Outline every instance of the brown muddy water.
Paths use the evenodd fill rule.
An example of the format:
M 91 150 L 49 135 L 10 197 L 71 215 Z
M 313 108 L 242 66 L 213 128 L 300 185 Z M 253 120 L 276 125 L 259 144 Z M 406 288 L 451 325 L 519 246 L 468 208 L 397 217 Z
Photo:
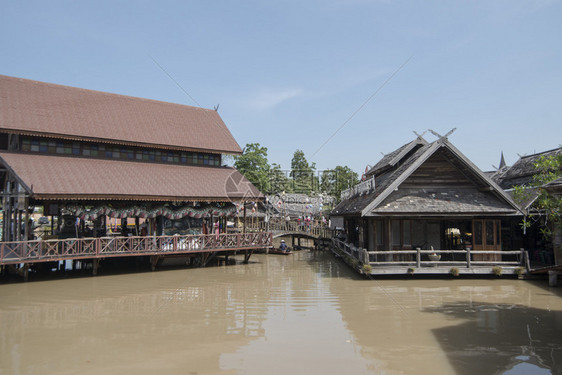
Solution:
M 253 255 L 250 263 L 199 269 L 180 269 L 152 272 L 0 284 L 0 374 L 339 374 L 562 374 L 562 309 L 561 288 L 549 288 L 546 281 L 533 282 L 510 279 L 398 279 L 362 280 L 327 252 L 300 251 L 290 255 Z

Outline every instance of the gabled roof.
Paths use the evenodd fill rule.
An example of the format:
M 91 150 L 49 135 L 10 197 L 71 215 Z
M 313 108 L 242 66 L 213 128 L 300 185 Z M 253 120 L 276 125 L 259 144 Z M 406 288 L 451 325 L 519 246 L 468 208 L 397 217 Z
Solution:
M 264 196 L 242 175 L 235 168 L 194 166 L 83 158 L 48 155 L 0 152 L 0 163 L 15 176 L 33 198 L 40 200 L 121 200 L 154 201 L 236 201 L 244 199 L 260 199 Z
M 375 190 L 369 193 L 356 196 L 342 202 L 332 211 L 333 215 L 358 214 L 369 216 L 375 214 L 375 210 L 383 211 L 382 204 L 388 205 L 390 196 L 397 201 L 401 199 L 400 209 L 402 213 L 417 213 L 430 214 L 447 213 L 474 214 L 490 214 L 494 213 L 511 214 L 519 213 L 520 209 L 506 193 L 487 176 L 482 172 L 444 137 L 434 142 L 420 146 L 396 167 L 375 177 Z M 402 192 L 393 194 L 396 190 L 403 190 L 401 185 L 432 157 L 443 157 L 447 159 L 451 166 L 470 181 L 474 188 L 468 189 L 461 187 L 446 187 L 442 189 L 425 189 L 422 185 L 418 188 L 410 186 L 406 193 Z
M 369 178 L 374 175 L 377 175 L 383 173 L 387 170 L 392 168 L 397 165 L 400 161 L 404 160 L 408 155 L 416 149 L 429 143 L 419 135 L 417 138 L 394 151 L 384 155 L 382 159 L 366 173 L 365 177 Z
M 89 90 L 0 75 L 0 132 L 35 135 L 65 139 L 97 141 L 120 144 L 207 152 L 240 154 L 242 150 L 216 111 L 202 108 Z

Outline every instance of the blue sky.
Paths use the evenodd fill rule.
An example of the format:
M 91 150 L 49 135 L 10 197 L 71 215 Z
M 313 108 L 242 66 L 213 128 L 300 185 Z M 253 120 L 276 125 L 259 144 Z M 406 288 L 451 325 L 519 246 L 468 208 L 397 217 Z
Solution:
M 465 1 L 317 0 L 205 1 L 42 1 L 0 0 L 0 74 L 140 97 L 212 108 L 219 104 L 219 113 L 241 146 L 256 142 L 268 147 L 269 161 L 288 169 L 294 151 L 299 148 L 322 170 L 345 164 L 360 173 L 388 153 L 430 128 L 442 135 L 457 127 L 449 139 L 482 170 L 491 170 L 503 151 L 508 164 L 512 164 L 522 155 L 552 149 L 562 143 L 562 2 L 545 0 Z M 161 70 L 154 60 L 194 99 L 196 103 Z M 327 144 L 323 145 L 341 126 L 345 125 Z M 436 138 L 427 132 L 428 141 Z

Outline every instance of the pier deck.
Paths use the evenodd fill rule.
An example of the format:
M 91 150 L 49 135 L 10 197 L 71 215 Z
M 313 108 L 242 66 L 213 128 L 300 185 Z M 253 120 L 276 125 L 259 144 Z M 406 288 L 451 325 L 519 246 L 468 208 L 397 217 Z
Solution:
M 264 231 L 259 233 L 211 234 L 207 235 L 116 237 L 88 238 L 71 238 L 67 239 L 0 242 L 0 265 L 30 264 L 44 262 L 71 260 L 103 259 L 109 257 L 144 256 L 152 256 L 159 257 L 173 255 L 183 255 L 209 253 L 246 251 L 250 255 L 254 250 L 272 247 L 272 234 Z
M 331 250 L 338 256 L 343 257 L 346 262 L 364 274 L 373 276 L 380 275 L 485 275 L 514 275 L 521 276 L 530 272 L 528 253 L 522 249 L 513 251 L 477 251 L 469 249 L 463 250 L 423 250 L 419 249 L 409 250 L 368 251 L 337 239 L 333 239 Z

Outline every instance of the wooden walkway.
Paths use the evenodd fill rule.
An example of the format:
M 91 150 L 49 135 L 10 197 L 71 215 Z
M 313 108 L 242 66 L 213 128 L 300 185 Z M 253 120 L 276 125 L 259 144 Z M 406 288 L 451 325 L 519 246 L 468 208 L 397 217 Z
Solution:
M 273 233 L 261 232 L 258 233 L 216 234 L 206 235 L 123 237 L 82 238 L 74 238 L 55 240 L 40 240 L 28 241 L 0 242 L 0 266 L 21 264 L 28 265 L 36 263 L 71 260 L 94 260 L 94 275 L 97 271 L 97 265 L 100 259 L 111 257 L 144 256 L 153 256 L 155 262 L 161 257 L 177 255 L 220 253 L 233 253 L 244 250 L 246 263 L 254 250 L 272 248 Z
M 420 250 L 369 251 L 333 238 L 332 245 L 332 250 L 336 255 L 346 257 L 345 261 L 361 273 L 372 276 L 381 275 L 495 275 L 514 275 L 521 276 L 526 274 L 530 271 L 528 253 L 522 249 L 514 251 L 486 251 L 464 250 Z M 440 256 L 440 260 L 431 260 L 430 255 Z

